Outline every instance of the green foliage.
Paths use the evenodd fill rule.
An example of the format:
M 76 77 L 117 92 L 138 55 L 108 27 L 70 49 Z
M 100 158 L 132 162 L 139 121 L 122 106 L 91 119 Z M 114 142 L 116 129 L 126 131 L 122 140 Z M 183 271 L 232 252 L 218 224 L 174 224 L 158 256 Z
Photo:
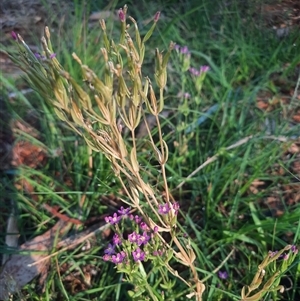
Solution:
M 280 88 L 274 81 L 272 75 L 278 71 L 293 87 L 292 73 L 299 60 L 294 33 L 282 40 L 253 21 L 253 6 L 243 11 L 238 1 L 232 1 L 226 6 L 221 2 L 217 5 L 211 1 L 163 1 L 151 4 L 141 1 L 132 5 L 128 1 L 130 12 L 140 25 L 143 20 L 154 15 L 156 10 L 162 10 L 162 16 L 156 29 L 147 43 L 150 49 L 166 49 L 171 40 L 183 46 L 187 44 L 191 53 L 190 66 L 210 65 L 211 71 L 207 73 L 202 89 L 198 89 L 179 53 L 173 52 L 166 68 L 168 72 L 168 82 L 164 100 L 165 108 L 173 113 L 166 117 L 160 116 L 161 135 L 168 145 L 169 153 L 166 169 L 166 179 L 176 200 L 180 201 L 183 218 L 178 218 L 181 233 L 187 233 L 189 237 L 179 236 L 180 243 L 186 246 L 191 245 L 196 255 L 195 269 L 207 287 L 202 300 L 240 300 L 242 287 L 250 283 L 243 291 L 243 300 L 255 300 L 262 297 L 266 300 L 296 300 L 299 283 L 299 257 L 287 268 L 281 269 L 279 262 L 272 262 L 276 266 L 266 270 L 266 274 L 262 276 L 262 269 L 257 269 L 270 249 L 285 249 L 287 242 L 299 245 L 299 205 L 288 205 L 282 202 L 286 214 L 276 219 L 261 207 L 261 200 L 266 199 L 280 184 L 292 182 L 297 185 L 295 178 L 270 173 L 275 163 L 287 167 L 289 163 L 282 158 L 282 141 L 271 137 L 291 137 L 299 134 L 299 126 L 289 127 L 280 116 L 281 109 L 268 113 L 257 110 L 255 101 L 259 91 L 268 90 L 278 94 Z M 53 89 L 53 82 L 40 85 L 34 78 L 30 78 L 39 88 L 39 96 L 35 96 L 29 100 L 24 96 L 15 104 L 9 104 L 12 115 L 21 118 L 25 111 L 33 107 L 41 121 L 41 142 L 21 132 L 17 132 L 17 138 L 30 140 L 34 144 L 41 146 L 53 157 L 41 171 L 21 166 L 17 174 L 16 179 L 26 179 L 33 187 L 39 204 L 48 203 L 58 205 L 71 217 L 78 217 L 76 210 L 82 196 L 86 195 L 82 216 L 83 220 L 95 211 L 100 215 L 108 212 L 107 205 L 99 203 L 100 196 L 119 193 L 120 185 L 115 184 L 116 176 L 110 169 L 110 163 L 101 153 L 91 154 L 84 141 L 76 136 L 55 117 L 53 109 L 45 101 L 50 95 L 53 99 L 62 91 Z M 59 79 L 68 92 L 68 84 L 76 88 L 77 106 L 84 109 L 89 108 L 89 101 L 84 93 L 91 95 L 87 83 L 81 84 L 81 72 L 91 72 L 84 65 L 91 66 L 96 75 L 108 74 L 99 43 L 104 34 L 98 27 L 88 28 L 87 21 L 89 9 L 76 2 L 76 20 L 66 27 L 59 38 L 52 34 L 56 58 L 49 59 L 53 52 L 50 45 L 43 45 L 47 60 L 41 64 L 48 73 L 53 63 L 60 70 L 65 69 L 68 73 L 53 72 L 54 76 Z M 103 250 L 107 244 L 100 239 L 90 252 L 82 253 L 79 248 L 73 252 L 64 252 L 54 260 L 60 263 L 75 262 L 79 271 L 86 262 L 93 262 L 101 272 L 93 280 L 92 286 L 72 296 L 67 290 L 62 277 L 57 279 L 56 270 L 52 271 L 48 277 L 44 299 L 59 297 L 72 300 L 130 300 L 136 292 L 133 288 L 123 283 L 124 274 L 117 274 L 112 265 L 102 261 Z M 48 218 L 25 192 L 13 190 L 9 195 L 17 198 L 21 212 L 20 223 L 24 229 L 35 228 L 33 235 L 43 232 Z M 189 292 L 181 282 L 158 273 L 153 274 L 146 265 L 147 280 L 154 292 L 169 291 L 164 300 L 185 300 Z M 161 191 L 164 183 L 158 170 L 160 154 L 142 142 L 143 148 L 135 154 L 144 168 L 143 181 L 156 184 Z M 282 294 L 278 292 L 280 278 L 284 280 L 283 272 L 293 281 L 292 289 Z M 255 193 L 248 193 L 253 181 L 258 179 L 270 183 L 268 187 Z M 143 59 L 147 76 L 153 74 L 154 52 Z M 73 113 L 70 125 L 81 135 L 89 131 L 88 126 L 81 123 L 81 128 L 76 126 L 77 116 Z M 27 57 L 26 62 L 33 62 L 32 69 L 40 79 L 45 75 L 35 68 L 41 62 L 34 57 Z M 69 103 L 63 94 L 55 104 L 71 114 Z M 107 22 L 108 34 L 115 36 L 120 27 L 111 20 Z M 264 125 L 267 119 L 276 122 L 274 132 L 270 135 Z M 251 291 L 257 288 L 253 275 L 266 279 L 259 291 Z M 29 291 L 32 300 L 37 298 L 34 287 L 27 285 L 24 295 Z M 215 156 L 215 160 L 199 169 L 192 177 L 188 176 L 210 158 Z M 151 25 L 141 25 L 141 39 L 145 36 Z M 218 269 L 229 273 L 226 279 L 218 278 Z M 83 63 L 78 65 L 71 56 L 74 51 Z M 11 82 L 2 78 L 1 83 L 11 91 Z M 191 279 L 187 271 L 180 270 L 183 279 Z M 124 3 L 116 1 L 110 9 L 122 7 Z M 101 0 L 98 6 L 91 4 L 90 10 L 104 6 Z M 65 176 L 72 180 L 71 188 L 66 185 Z M 154 128 L 151 133 L 159 138 L 158 129 Z M 158 68 L 156 75 L 161 76 L 164 71 Z M 188 92 L 192 97 L 184 98 L 183 92 Z M 158 77 L 154 89 L 159 88 L 160 82 Z M 90 147 L 95 148 L 93 140 L 88 140 Z M 106 89 L 100 88 L 104 97 Z M 92 157 L 93 166 L 88 165 Z M 289 68 L 282 67 L 289 62 Z M 136 161 L 133 154 L 131 162 Z M 16 64 L 22 63 L 18 58 Z

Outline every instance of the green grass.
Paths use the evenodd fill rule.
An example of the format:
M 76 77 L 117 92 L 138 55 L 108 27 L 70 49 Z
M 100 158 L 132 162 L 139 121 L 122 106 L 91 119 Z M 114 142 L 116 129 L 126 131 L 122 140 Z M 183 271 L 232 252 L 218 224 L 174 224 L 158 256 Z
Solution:
M 226 6 L 220 2 L 220 8 L 210 1 L 157 1 L 150 4 L 143 0 L 136 4 L 127 1 L 129 11 L 139 22 L 152 16 L 158 10 L 162 10 L 163 14 L 151 43 L 152 48 L 166 49 L 171 40 L 190 48 L 192 55 L 192 65 L 196 67 L 206 64 L 211 67 L 203 86 L 200 105 L 193 102 L 196 90 L 189 79 L 184 87 L 178 57 L 174 54 L 170 63 L 166 107 L 174 113 L 164 123 L 164 136 L 170 148 L 170 153 L 167 168 L 169 183 L 175 198 L 179 200 L 184 218 L 180 218 L 182 230 L 188 234 L 197 255 L 197 270 L 203 278 L 208 277 L 204 300 L 239 300 L 242 286 L 250 283 L 257 267 L 269 250 L 276 250 L 284 247 L 287 243 L 299 244 L 299 227 L 300 205 L 287 205 L 282 191 L 282 204 L 285 214 L 280 217 L 273 217 L 264 202 L 272 193 L 287 183 L 299 188 L 299 180 L 288 173 L 281 175 L 273 171 L 278 165 L 288 169 L 294 160 L 283 156 L 285 143 L 265 137 L 271 135 L 264 126 L 266 119 L 273 120 L 276 124 L 273 135 L 290 137 L 299 136 L 300 126 L 290 127 L 282 117 L 282 108 L 266 113 L 256 108 L 256 97 L 260 91 L 272 91 L 275 95 L 281 92 L 282 87 L 276 85 L 272 76 L 277 72 L 291 87 L 295 87 L 294 69 L 299 60 L 299 53 L 297 33 L 280 40 L 268 29 L 253 20 L 253 5 L 243 12 L 238 1 L 232 1 Z M 2 174 L 1 193 L 8 199 L 13 198 L 18 204 L 18 220 L 21 243 L 42 233 L 54 225 L 55 220 L 43 209 L 42 204 L 57 205 L 70 217 L 84 220 L 112 212 L 114 203 L 101 200 L 103 196 L 120 195 L 120 187 L 105 157 L 99 153 L 91 154 L 83 139 L 74 135 L 57 117 L 41 97 L 33 93 L 25 96 L 20 95 L 12 102 L 3 94 L 12 120 L 26 119 L 29 111 L 33 111 L 39 122 L 39 137 L 35 138 L 21 131 L 16 131 L 15 140 L 25 140 L 42 147 L 49 156 L 46 164 L 41 168 L 20 167 Z M 53 257 L 44 292 L 40 294 L 36 280 L 22 289 L 23 299 L 30 300 L 130 300 L 127 291 L 132 288 L 122 281 L 123 274 L 117 274 L 113 265 L 102 261 L 101 257 L 109 239 L 99 235 L 88 251 L 82 251 L 82 245 Z M 101 74 L 103 70 L 99 41 L 101 31 L 96 24 L 91 30 L 84 21 L 88 18 L 90 10 L 98 10 L 105 7 L 101 0 L 83 8 L 79 1 L 74 1 L 76 14 L 62 25 L 59 38 L 52 33 L 54 48 L 65 69 L 76 79 L 81 81 L 79 67 L 71 57 L 73 51 L 88 65 Z M 299 298 L 300 280 L 299 256 L 286 275 L 293 283 L 291 289 L 282 294 L 269 294 L 262 300 L 295 300 Z M 178 280 L 165 300 L 186 300 L 187 289 Z M 204 115 L 207 110 L 217 103 L 218 109 L 198 126 L 193 127 L 192 133 L 185 135 L 184 130 Z M 219 155 L 218 159 L 205 167 L 186 181 L 180 189 L 175 188 L 199 166 L 214 155 Z M 226 280 L 220 280 L 214 271 L 233 249 L 234 253 L 220 270 L 228 272 L 229 276 Z M 98 272 L 92 278 L 90 287 L 84 283 L 84 269 L 88 264 Z M 76 271 L 81 282 L 73 287 L 73 292 L 64 277 Z M 3 92 L 17 90 L 12 79 L 1 77 Z M 159 176 L 153 167 L 147 166 L 149 157 L 144 157 L 140 163 L 148 169 L 150 182 Z M 14 188 L 14 183 L 25 180 L 32 185 L 34 193 Z M 191 94 L 187 110 L 177 95 L 183 89 Z M 256 193 L 250 193 L 250 187 L 256 178 L 267 184 Z M 251 135 L 256 137 L 235 148 L 228 150 L 224 149 Z M 150 275 L 150 282 L 160 290 L 158 275 Z M 145 60 L 150 71 L 153 66 L 153 50 Z M 124 1 L 114 1 L 110 9 L 122 7 Z M 113 23 L 107 22 L 111 32 L 116 32 Z M 142 24 L 141 32 L 146 32 L 148 26 Z M 85 199 L 83 206 L 78 210 L 84 195 Z M 69 264 L 68 269 L 62 268 L 63 264 Z M 4 241 L 3 233 L 0 237 L 2 245 Z M 14 174 L 13 181 L 8 173 Z M 186 278 L 190 276 L 181 271 Z M 289 62 L 289 68 L 283 68 Z

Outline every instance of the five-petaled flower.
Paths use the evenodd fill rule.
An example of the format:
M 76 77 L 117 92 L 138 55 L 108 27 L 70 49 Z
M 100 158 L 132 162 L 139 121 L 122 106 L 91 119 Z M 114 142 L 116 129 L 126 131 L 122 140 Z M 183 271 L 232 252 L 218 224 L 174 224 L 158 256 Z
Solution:
M 224 271 L 219 271 L 218 274 L 219 278 L 222 279 L 227 279 L 228 277 L 228 273 L 226 271 L 222 272 Z
M 116 233 L 115 233 L 113 237 L 113 241 L 114 245 L 120 245 L 122 242 L 122 240 L 120 236 Z
M 171 209 L 169 203 L 167 203 L 163 205 L 160 204 L 159 206 L 158 213 L 161 214 L 168 214 L 168 213 Z
M 118 211 L 118 213 L 122 216 L 126 217 L 128 214 L 130 210 L 130 207 L 126 208 L 125 209 L 122 205 Z
M 142 233 L 144 234 L 143 235 L 139 235 L 138 237 L 138 241 L 137 242 L 139 246 L 143 244 L 146 245 L 149 240 L 150 240 L 150 236 L 148 235 L 146 231 Z
M 110 261 L 111 260 L 111 256 L 107 254 L 106 254 L 101 258 L 105 261 Z
M 144 252 L 139 248 L 138 248 L 134 251 L 132 251 L 132 254 L 134 261 L 143 261 L 145 258 L 145 252 Z
M 122 263 L 125 257 L 126 257 L 126 253 L 124 251 L 120 251 L 122 252 L 115 254 L 117 255 L 112 255 L 111 258 L 112 262 L 116 264 L 121 263 Z
M 139 234 L 138 234 L 135 232 L 132 233 L 128 235 L 128 240 L 132 243 L 137 243 L 139 238 Z
M 200 74 L 203 73 L 205 73 L 209 71 L 210 69 L 210 67 L 206 65 L 204 65 L 200 67 Z
M 141 222 L 140 224 L 140 228 L 144 231 L 149 231 L 149 227 L 148 226 L 145 222 Z
M 114 213 L 112 217 L 111 216 L 105 217 L 106 224 L 107 223 L 109 223 L 113 225 L 118 223 L 121 219 L 121 216 L 118 216 L 117 213 Z
M 108 255 L 112 255 L 115 254 L 115 245 L 109 244 L 108 246 L 104 251 L 104 253 Z

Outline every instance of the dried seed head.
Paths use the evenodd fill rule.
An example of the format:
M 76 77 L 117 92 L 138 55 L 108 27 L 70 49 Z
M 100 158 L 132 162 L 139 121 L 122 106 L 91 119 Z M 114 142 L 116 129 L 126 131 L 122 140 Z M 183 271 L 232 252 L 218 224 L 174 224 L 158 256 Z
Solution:
M 104 19 L 101 19 L 99 22 L 101 27 L 103 31 L 106 31 L 106 24 Z

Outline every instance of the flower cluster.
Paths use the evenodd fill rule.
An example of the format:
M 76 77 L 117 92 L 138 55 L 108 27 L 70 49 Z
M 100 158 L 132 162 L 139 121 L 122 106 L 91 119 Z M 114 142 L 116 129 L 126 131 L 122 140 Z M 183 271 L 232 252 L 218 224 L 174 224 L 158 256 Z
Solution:
M 189 69 L 190 65 L 191 54 L 187 46 L 181 46 L 177 44 L 174 47 L 174 48 L 178 54 L 180 59 L 181 65 L 181 70 L 182 72 L 186 72 Z
M 201 69 L 195 69 L 197 68 L 191 67 L 190 66 L 189 71 L 191 74 L 192 75 L 196 77 L 198 77 L 205 73 L 207 73 L 210 69 L 210 67 L 206 65 L 204 65 L 199 68 Z
M 277 251 L 269 251 L 268 254 L 270 258 L 280 259 L 287 260 L 289 257 L 289 252 L 286 252 L 281 254 L 275 258 L 275 257 L 278 253 L 279 251 L 275 250 Z M 296 246 L 294 245 L 292 245 L 289 251 L 293 254 L 296 255 L 298 252 L 298 250 Z
M 106 222 L 114 226 L 116 232 L 113 237 L 112 241 L 104 251 L 103 261 L 110 261 L 118 265 L 124 263 L 128 266 L 132 262 L 145 261 L 150 258 L 153 259 L 153 256 L 162 257 L 165 253 L 165 249 L 159 249 L 158 239 L 155 234 L 159 231 L 157 225 L 151 230 L 149 226 L 145 223 L 141 217 L 137 215 L 130 214 L 130 208 L 121 208 L 111 216 L 104 217 Z M 179 209 L 179 205 L 177 202 L 172 204 L 167 203 L 160 205 L 159 204 L 158 213 L 162 215 L 166 215 L 172 210 L 173 214 L 176 215 Z M 126 235 L 123 232 L 120 228 L 119 223 L 126 218 L 136 230 Z
M 198 68 L 191 66 L 191 53 L 188 47 L 186 46 L 181 46 L 177 44 L 174 47 L 176 51 L 179 58 L 182 75 L 183 74 L 188 70 L 190 74 L 194 83 L 195 88 L 198 95 L 194 97 L 195 102 L 198 104 L 200 103 L 199 96 L 199 94 L 202 88 L 203 82 L 205 78 L 207 73 L 210 69 L 210 67 L 206 65 L 203 65 Z M 187 92 L 183 90 L 179 94 L 182 97 L 186 100 L 186 99 L 190 98 L 190 93 Z M 184 76 L 182 80 L 184 90 L 185 86 L 186 79 Z

